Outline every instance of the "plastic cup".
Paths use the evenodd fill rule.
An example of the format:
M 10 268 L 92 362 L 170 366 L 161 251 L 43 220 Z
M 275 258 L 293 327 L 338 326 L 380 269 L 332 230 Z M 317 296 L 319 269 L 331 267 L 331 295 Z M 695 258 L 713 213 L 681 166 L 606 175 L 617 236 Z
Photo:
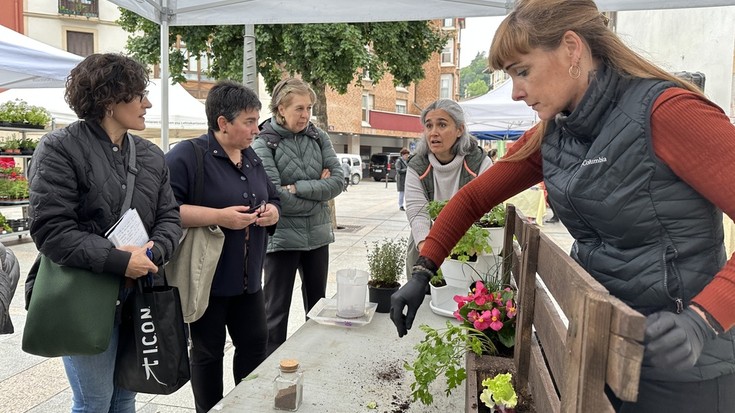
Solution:
M 343 318 L 357 318 L 361 317 L 365 314 L 366 306 L 367 281 L 370 275 L 365 271 L 354 269 L 343 269 L 337 271 L 336 275 L 337 281 L 337 316 Z

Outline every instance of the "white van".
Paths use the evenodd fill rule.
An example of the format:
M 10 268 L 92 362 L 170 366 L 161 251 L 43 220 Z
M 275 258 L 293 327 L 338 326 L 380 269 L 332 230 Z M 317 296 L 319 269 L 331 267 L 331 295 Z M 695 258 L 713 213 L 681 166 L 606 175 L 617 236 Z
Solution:
M 353 185 L 358 185 L 363 176 L 362 163 L 361 159 L 359 155 L 354 154 L 336 153 L 337 157 L 340 161 L 341 164 L 346 163 L 350 165 L 351 174 L 350 179 L 350 183 Z

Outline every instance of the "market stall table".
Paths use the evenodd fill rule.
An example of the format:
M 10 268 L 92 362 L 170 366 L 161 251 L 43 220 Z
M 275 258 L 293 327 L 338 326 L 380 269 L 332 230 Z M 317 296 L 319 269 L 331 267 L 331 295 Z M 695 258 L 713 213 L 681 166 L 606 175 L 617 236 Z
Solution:
M 428 306 L 431 297 L 427 296 L 408 335 L 400 339 L 388 314 L 376 313 L 369 324 L 352 328 L 319 324 L 312 320 L 308 321 L 210 411 L 217 412 L 274 412 L 273 383 L 280 359 L 298 359 L 304 374 L 303 402 L 298 411 L 304 413 L 337 413 L 371 411 L 380 412 L 455 412 L 464 411 L 464 385 L 460 385 L 449 397 L 444 395 L 444 381 L 441 376 L 433 385 L 434 403 L 430 406 L 425 406 L 419 402 L 413 402 L 410 395 L 410 385 L 413 381 L 412 373 L 405 370 L 404 363 L 414 361 L 416 353 L 413 347 L 425 337 L 419 327 L 423 323 L 436 328 L 441 328 L 451 319 L 433 314 Z M 367 407 L 372 401 L 377 404 L 377 410 L 371 410 Z

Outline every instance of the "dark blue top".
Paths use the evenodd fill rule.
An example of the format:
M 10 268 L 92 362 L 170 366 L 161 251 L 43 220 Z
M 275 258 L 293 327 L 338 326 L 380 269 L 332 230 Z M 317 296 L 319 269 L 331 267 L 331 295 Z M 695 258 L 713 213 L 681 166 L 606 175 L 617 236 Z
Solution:
M 242 151 L 243 166 L 239 169 L 235 167 L 210 130 L 209 134 L 195 138 L 194 142 L 204 149 L 203 167 L 204 171 L 202 206 L 214 208 L 223 208 L 237 205 L 256 206 L 263 200 L 278 207 L 280 213 L 280 201 L 275 188 L 266 173 L 261 160 L 250 147 Z M 232 296 L 241 294 L 246 288 L 248 293 L 259 292 L 261 285 L 263 260 L 265 255 L 268 234 L 275 232 L 275 225 L 263 228 L 252 224 L 249 228 L 249 237 L 246 257 L 246 231 L 221 228 L 225 236 L 223 250 L 215 273 L 210 295 L 215 296 Z M 171 186 L 178 204 L 194 204 L 194 194 L 196 167 L 196 156 L 193 147 L 187 143 L 178 143 L 166 155 L 171 177 Z

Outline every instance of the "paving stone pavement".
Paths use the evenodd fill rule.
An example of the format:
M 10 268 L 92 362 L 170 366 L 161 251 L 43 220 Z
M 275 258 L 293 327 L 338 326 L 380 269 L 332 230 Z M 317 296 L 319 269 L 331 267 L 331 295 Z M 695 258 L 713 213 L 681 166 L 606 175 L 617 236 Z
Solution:
M 35 259 L 37 250 L 27 235 L 20 238 L 13 236 L 0 239 L 7 246 L 17 255 L 21 268 L 21 278 L 10 308 L 11 317 L 15 328 L 15 334 L 0 335 L 0 413 L 52 413 L 67 412 L 71 410 L 71 394 L 60 358 L 47 358 L 26 354 L 21 349 L 21 339 L 25 316 L 23 291 L 25 275 Z M 399 210 L 395 183 L 376 182 L 365 179 L 335 199 L 338 226 L 343 228 L 335 231 L 335 242 L 330 245 L 330 260 L 327 297 L 336 293 L 336 271 L 345 268 L 355 268 L 367 270 L 366 245 L 386 237 L 408 236 L 409 228 L 405 212 Z M 136 400 L 136 412 L 153 413 L 195 412 L 191 386 L 187 384 L 178 391 L 170 395 L 153 395 L 139 394 Z M 289 322 L 289 336 L 305 322 L 305 316 L 300 291 L 300 284 L 297 278 L 294 290 Z M 561 224 L 546 224 L 541 228 L 566 251 L 571 245 L 571 238 Z M 228 340 L 226 347 L 224 372 L 225 394 L 235 387 L 230 372 L 233 352 L 232 343 Z M 0 211 L 8 218 L 20 218 L 20 208 L 0 207 Z

